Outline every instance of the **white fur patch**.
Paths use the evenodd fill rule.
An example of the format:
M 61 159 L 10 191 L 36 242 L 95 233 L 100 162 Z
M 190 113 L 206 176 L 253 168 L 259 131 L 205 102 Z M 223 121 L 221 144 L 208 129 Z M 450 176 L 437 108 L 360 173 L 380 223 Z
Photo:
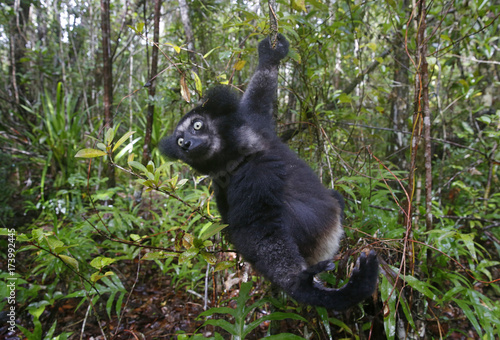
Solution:
M 315 250 L 315 254 L 311 257 L 307 259 L 308 263 L 312 265 L 325 260 L 331 260 L 337 252 L 342 238 L 344 233 L 341 223 L 340 218 L 336 218 L 328 233 L 324 235 L 322 239 L 318 243 L 317 249 Z
M 207 135 L 207 139 L 210 139 L 210 147 L 209 152 L 206 158 L 209 158 L 215 154 L 221 151 L 222 147 L 222 142 L 218 135 L 216 134 L 213 135 L 209 137 Z
M 191 124 L 194 117 L 187 119 L 177 126 L 177 131 L 182 133 L 186 131 L 189 127 Z
M 262 136 L 256 132 L 251 128 L 247 126 L 243 126 L 239 129 L 238 133 L 241 137 L 240 139 L 243 143 L 239 146 L 245 149 L 253 151 L 257 151 L 262 150 L 265 146 Z

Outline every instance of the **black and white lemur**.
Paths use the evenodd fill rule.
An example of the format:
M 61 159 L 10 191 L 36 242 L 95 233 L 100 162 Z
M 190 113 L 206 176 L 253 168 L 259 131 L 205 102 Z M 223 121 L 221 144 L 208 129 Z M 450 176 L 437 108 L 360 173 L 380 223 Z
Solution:
M 288 54 L 289 42 L 280 34 L 273 49 L 269 37 L 259 44 L 259 65 L 241 99 L 230 87 L 217 87 L 208 92 L 201 104 L 185 115 L 178 124 L 173 134 L 160 142 L 160 151 L 169 158 L 182 160 L 200 173 L 210 175 L 213 181 L 217 205 L 224 223 L 228 224 L 226 230 L 229 240 L 240 254 L 259 272 L 299 302 L 341 311 L 361 302 L 375 291 L 378 273 L 378 262 L 376 254 L 373 250 L 367 255 L 362 253 L 348 283 L 340 289 L 325 288 L 314 281 L 314 274 L 335 268 L 331 261 L 338 249 L 343 233 L 342 223 L 344 204 L 342 196 L 336 191 L 326 189 L 309 166 L 280 141 L 274 129 L 272 113 L 277 86 L 278 68 L 280 61 Z

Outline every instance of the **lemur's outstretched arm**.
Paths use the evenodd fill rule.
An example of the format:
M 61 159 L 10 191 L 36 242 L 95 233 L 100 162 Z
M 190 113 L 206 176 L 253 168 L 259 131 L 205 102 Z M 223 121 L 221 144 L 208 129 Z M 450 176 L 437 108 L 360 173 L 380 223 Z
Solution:
M 264 118 L 268 119 L 272 118 L 273 105 L 277 88 L 278 71 L 279 63 L 288 54 L 289 44 L 287 40 L 279 33 L 274 49 L 269 38 L 262 40 L 258 46 L 259 56 L 259 64 L 241 100 L 240 105 L 249 115 L 255 115 L 259 118 Z

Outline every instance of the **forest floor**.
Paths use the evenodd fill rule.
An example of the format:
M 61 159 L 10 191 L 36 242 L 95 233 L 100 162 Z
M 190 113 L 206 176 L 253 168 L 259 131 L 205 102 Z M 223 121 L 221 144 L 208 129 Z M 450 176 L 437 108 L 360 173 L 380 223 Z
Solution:
M 57 319 L 56 335 L 65 332 L 71 332 L 70 340 L 82 339 L 97 340 L 112 339 L 116 340 L 127 339 L 176 339 L 179 332 L 189 335 L 200 334 L 206 337 L 213 336 L 215 331 L 221 334 L 225 340 L 231 336 L 222 329 L 209 326 L 202 328 L 203 320 L 196 317 L 204 311 L 202 297 L 197 296 L 184 287 L 179 288 L 175 287 L 169 275 L 161 272 L 152 261 L 142 261 L 138 272 L 138 263 L 131 261 L 121 261 L 118 269 L 121 280 L 128 292 L 123 300 L 121 318 L 112 313 L 110 320 L 106 311 L 106 295 L 95 305 L 100 321 L 96 318 L 94 313 L 87 313 L 88 306 L 86 302 L 81 305 L 81 298 L 61 299 L 46 308 L 40 319 L 44 328 L 44 334 Z M 317 312 L 314 308 L 304 309 L 300 313 L 308 322 L 293 320 L 282 320 L 273 325 L 275 333 L 292 333 L 303 336 L 303 331 L 309 328 L 311 339 L 327 339 Z M 447 335 L 447 339 L 480 339 L 465 318 L 460 317 L 460 312 L 455 309 L 445 309 L 453 320 L 452 314 L 458 313 L 453 323 L 458 331 Z M 269 293 L 269 287 L 264 280 L 258 280 L 252 292 L 252 298 L 248 303 L 249 305 Z M 374 327 L 371 331 L 372 339 L 385 338 L 381 317 L 374 317 L 373 322 Z M 261 339 L 267 335 L 270 322 L 264 322 L 245 339 Z M 33 330 L 33 325 L 28 312 L 25 310 L 20 312 L 19 324 L 28 329 Z M 3 321 L 0 330 L 0 338 L 7 340 L 27 339 L 18 335 L 9 334 Z M 436 324 L 428 320 L 427 331 L 433 333 L 439 338 L 439 330 Z M 234 285 L 231 289 L 230 296 L 237 296 L 239 292 L 238 285 Z M 368 305 L 368 314 L 379 314 Z M 229 301 L 229 307 L 236 307 L 236 301 Z M 227 319 L 227 314 L 219 317 Z M 101 334 L 104 330 L 106 337 Z
M 120 278 L 128 292 L 123 300 L 120 321 L 114 310 L 109 319 L 106 310 L 106 294 L 94 307 L 99 315 L 99 322 L 94 313 L 87 313 L 88 302 L 81 303 L 81 298 L 58 299 L 52 306 L 47 306 L 40 318 L 43 328 L 43 335 L 57 319 L 57 326 L 55 335 L 65 332 L 71 332 L 69 339 L 176 339 L 179 331 L 189 335 L 196 333 L 208 337 L 214 334 L 214 326 L 208 326 L 199 330 L 204 321 L 196 317 L 203 311 L 203 299 L 184 287 L 178 288 L 173 285 L 171 276 L 162 273 L 152 261 L 142 261 L 137 274 L 138 264 L 131 261 L 121 261 L 119 271 Z M 18 324 L 32 331 L 33 323 L 30 316 L 25 308 L 21 307 L 19 311 Z M 8 333 L 8 325 L 4 321 L 0 325 L 0 338 L 7 340 L 27 339 L 21 333 L 15 334 Z M 256 329 L 252 333 L 247 339 L 259 339 L 265 336 L 270 323 L 263 323 Z M 231 296 L 237 296 L 239 291 L 237 284 L 232 289 Z M 215 330 L 226 338 L 231 336 L 220 328 Z M 255 289 L 253 299 L 261 297 L 264 293 L 255 295 Z M 33 283 L 38 281 L 41 277 L 34 277 Z M 102 330 L 106 333 L 106 338 L 102 334 Z M 282 325 L 287 328 L 286 322 Z

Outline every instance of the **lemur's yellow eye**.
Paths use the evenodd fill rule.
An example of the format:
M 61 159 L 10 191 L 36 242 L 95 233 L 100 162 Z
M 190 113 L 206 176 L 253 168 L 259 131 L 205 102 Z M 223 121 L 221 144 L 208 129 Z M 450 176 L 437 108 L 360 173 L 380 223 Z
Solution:
M 201 121 L 198 121 L 194 122 L 193 126 L 195 130 L 200 130 L 202 128 L 203 124 Z
M 184 139 L 181 137 L 177 139 L 177 143 L 179 146 L 183 146 Z

